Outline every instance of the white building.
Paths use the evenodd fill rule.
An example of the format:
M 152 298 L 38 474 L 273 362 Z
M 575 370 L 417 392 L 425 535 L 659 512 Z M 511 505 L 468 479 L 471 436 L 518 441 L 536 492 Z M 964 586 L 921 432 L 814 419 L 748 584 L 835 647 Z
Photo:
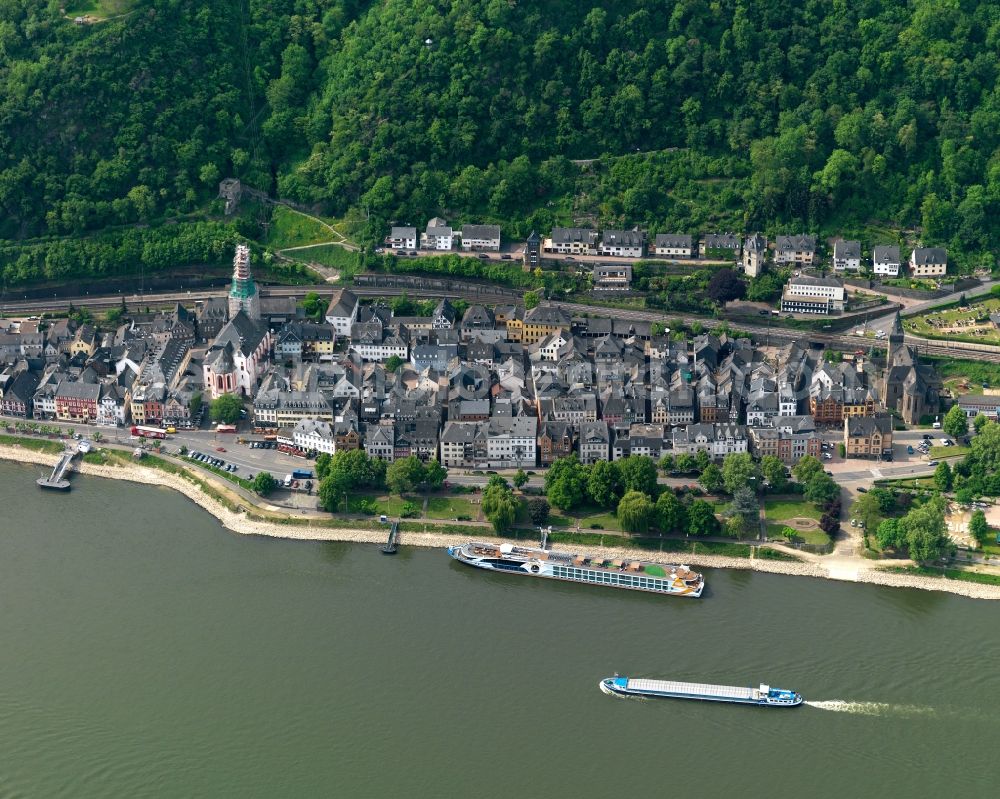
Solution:
M 487 458 L 490 468 L 516 468 L 533 467 L 536 462 L 537 432 L 537 418 L 533 416 L 493 417 L 488 424 L 487 443 Z
M 776 264 L 789 264 L 812 265 L 815 259 L 816 247 L 816 237 L 812 235 L 801 234 L 797 235 L 780 235 L 776 237 L 775 252 L 774 260 Z
M 947 270 L 947 253 L 945 248 L 933 247 L 928 248 L 918 247 L 911 252 L 910 267 L 914 277 L 932 277 L 945 275 Z
M 654 241 L 654 253 L 657 255 L 678 258 L 690 258 L 692 255 L 692 236 L 689 234 L 656 234 Z
M 896 277 L 900 274 L 901 265 L 900 248 L 896 245 L 876 245 L 873 249 L 873 269 L 875 275 L 891 277 Z
M 861 269 L 861 246 L 859 241 L 852 241 L 838 240 L 834 243 L 833 258 L 833 263 L 835 271 L 842 272 L 848 271 L 857 272 Z
M 782 311 L 794 313 L 812 313 L 827 314 L 835 310 L 843 311 L 845 304 L 845 290 L 842 282 L 835 278 L 826 278 L 803 276 L 791 278 L 786 285 L 782 298 Z
M 400 336 L 391 333 L 379 341 L 351 341 L 350 352 L 355 352 L 365 361 L 386 361 L 393 357 L 401 358 L 405 361 L 410 359 L 410 348 Z
M 597 254 L 612 257 L 624 257 L 641 258 L 645 253 L 645 243 L 646 237 L 644 232 L 637 229 L 631 230 L 607 230 L 603 232 Z
M 415 227 L 404 227 L 392 227 L 390 234 L 386 242 L 391 249 L 406 250 L 415 250 L 417 246 L 417 235 Z
M 463 225 L 461 232 L 461 248 L 466 251 L 500 251 L 500 227 L 496 225 Z
M 314 451 L 319 453 L 334 454 L 336 450 L 334 433 L 329 421 L 314 419 L 301 419 L 293 429 L 293 441 L 296 447 L 307 451 Z
M 357 319 L 359 307 L 359 301 L 356 295 L 348 289 L 341 289 L 334 293 L 325 315 L 325 321 L 332 326 L 337 334 L 343 336 L 350 336 L 351 328 Z
M 445 219 L 438 217 L 434 217 L 427 224 L 426 230 L 421 236 L 421 248 L 439 251 L 449 251 L 453 249 L 454 233 L 452 228 Z
M 571 228 L 553 228 L 550 237 L 543 241 L 543 250 L 547 252 L 576 255 L 597 255 L 598 232 L 591 229 Z
M 743 271 L 749 277 L 753 278 L 758 276 L 762 272 L 764 264 L 767 248 L 767 239 L 761 233 L 755 233 L 747 237 L 744 244 L 743 253 Z

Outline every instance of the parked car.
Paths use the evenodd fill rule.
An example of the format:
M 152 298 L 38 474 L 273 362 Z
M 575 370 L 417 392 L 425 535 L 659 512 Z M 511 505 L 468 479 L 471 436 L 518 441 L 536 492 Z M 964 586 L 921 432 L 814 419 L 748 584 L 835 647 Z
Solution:
M 930 466 L 937 466 L 940 462 L 936 460 L 931 460 L 933 461 L 929 461 L 927 465 Z
M 908 445 L 907 448 L 907 454 L 911 454 L 910 455 L 914 454 L 914 449 L 912 445 Z
M 867 493 L 867 489 L 863 487 L 858 487 L 857 490 L 860 493 Z
M 509 254 L 504 254 L 500 256 L 502 260 L 511 260 L 512 256 Z
M 828 460 L 832 459 L 832 455 L 828 452 L 823 452 L 822 456 L 823 458 Z
M 220 447 L 216 447 L 216 451 L 219 452 L 226 452 L 226 450 L 224 447 L 218 446 Z
M 933 439 L 933 436 L 929 434 L 922 434 L 922 439 L 926 441 L 929 441 Z

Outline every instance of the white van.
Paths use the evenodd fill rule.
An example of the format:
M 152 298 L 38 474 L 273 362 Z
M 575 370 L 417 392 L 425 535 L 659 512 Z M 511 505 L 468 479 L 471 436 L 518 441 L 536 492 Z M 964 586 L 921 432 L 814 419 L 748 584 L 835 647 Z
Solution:
M 941 424 L 939 421 L 935 421 L 932 425 L 933 429 L 941 429 Z

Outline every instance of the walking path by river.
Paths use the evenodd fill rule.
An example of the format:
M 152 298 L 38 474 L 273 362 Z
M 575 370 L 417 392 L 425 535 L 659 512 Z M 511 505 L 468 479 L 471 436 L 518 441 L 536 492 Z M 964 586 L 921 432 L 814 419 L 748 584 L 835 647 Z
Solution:
M 162 486 L 178 491 L 219 520 L 222 525 L 236 533 L 290 539 L 383 543 L 386 535 L 383 529 L 343 528 L 312 524 L 309 518 L 286 513 L 289 523 L 250 518 L 243 508 L 247 501 L 230 490 L 230 486 L 205 474 L 198 474 L 199 479 L 210 481 L 223 496 L 231 497 L 240 510 L 234 510 L 204 492 L 198 484 L 181 476 L 138 464 L 116 466 L 81 463 L 77 469 L 84 475 Z M 1000 599 L 1000 586 L 971 583 L 948 579 L 890 572 L 874 567 L 873 562 L 840 551 L 827 558 L 793 551 L 795 555 L 806 559 L 796 562 L 702 554 L 675 553 L 671 556 L 693 565 L 711 568 L 747 569 L 770 573 L 871 583 L 886 586 L 942 591 L 980 599 Z M 423 532 L 404 532 L 403 543 L 409 546 L 441 548 L 462 543 L 469 539 L 467 534 Z M 0 459 L 23 463 L 41 464 L 51 468 L 59 456 L 5 444 L 0 446 Z M 650 551 L 620 547 L 587 547 L 612 557 L 642 559 L 650 557 Z

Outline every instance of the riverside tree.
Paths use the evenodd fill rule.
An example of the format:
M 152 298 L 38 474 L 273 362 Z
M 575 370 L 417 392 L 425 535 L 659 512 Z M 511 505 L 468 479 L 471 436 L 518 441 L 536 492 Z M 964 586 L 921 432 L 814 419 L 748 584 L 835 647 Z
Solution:
M 251 484 L 254 492 L 261 496 L 266 496 L 276 488 L 277 482 L 273 476 L 268 471 L 262 471 L 255 476 Z
M 690 535 L 699 536 L 706 536 L 715 535 L 719 530 L 719 523 L 711 504 L 702 500 L 694 500 L 688 509 L 688 522 L 687 531 Z
M 672 491 L 666 490 L 658 498 L 656 504 L 656 510 L 659 529 L 664 533 L 683 532 L 687 530 L 688 517 L 687 508 Z
M 920 562 L 930 562 L 940 557 L 951 548 L 945 520 L 946 499 L 936 496 L 915 507 L 899 520 L 899 527 L 911 557 Z
M 589 473 L 587 477 L 587 493 L 592 501 L 600 507 L 605 508 L 611 508 L 616 507 L 624 491 L 622 486 L 621 477 L 617 462 L 599 460 L 589 467 Z
M 586 494 L 587 475 L 585 470 L 575 454 L 557 459 L 553 462 L 545 476 L 545 488 L 547 497 L 551 505 L 561 510 L 568 510 L 581 504 Z
M 981 545 L 985 543 L 989 538 L 990 529 L 986 519 L 985 514 L 982 510 L 975 510 L 971 516 L 968 527 L 969 534 Z
M 655 507 L 647 494 L 634 490 L 629 490 L 624 494 L 617 507 L 616 516 L 623 529 L 629 532 L 647 532 L 654 516 Z
M 516 516 L 518 502 L 509 485 L 499 476 L 493 475 L 483 492 L 481 508 L 484 515 L 497 533 L 505 532 L 513 526 Z
M 755 488 L 760 478 L 760 471 L 751 454 L 747 452 L 727 454 L 723 461 L 722 472 L 724 484 L 727 492 L 733 494 L 740 488 L 749 486 Z
M 769 484 L 775 493 L 780 493 L 786 490 L 788 481 L 785 475 L 785 465 L 777 456 L 771 455 L 766 455 L 761 459 L 760 468 L 762 474 L 764 478 Z

